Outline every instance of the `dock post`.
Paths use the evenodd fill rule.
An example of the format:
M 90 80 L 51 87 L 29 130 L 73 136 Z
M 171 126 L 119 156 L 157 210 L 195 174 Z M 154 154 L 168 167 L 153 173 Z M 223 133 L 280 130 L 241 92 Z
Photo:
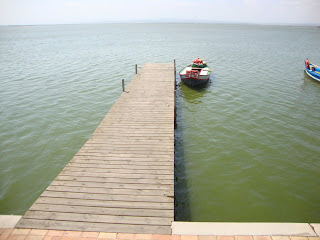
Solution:
M 177 127 L 176 116 L 176 90 L 174 90 L 174 129 L 178 128 Z
M 176 88 L 176 61 L 174 58 L 174 76 L 175 90 Z
M 137 74 L 137 64 L 135 64 L 135 74 Z
M 124 79 L 122 79 L 122 91 L 125 92 L 124 81 Z
M 176 61 L 174 58 L 174 129 L 178 128 L 177 127 L 176 118 Z

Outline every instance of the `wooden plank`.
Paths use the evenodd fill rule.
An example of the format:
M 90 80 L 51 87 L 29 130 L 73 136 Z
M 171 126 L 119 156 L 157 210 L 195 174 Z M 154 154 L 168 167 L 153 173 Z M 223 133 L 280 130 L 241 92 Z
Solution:
M 106 160 L 134 160 L 136 159 L 148 161 L 158 161 L 156 160 L 165 161 L 174 161 L 174 159 L 172 156 L 166 155 L 162 155 L 142 154 L 134 154 L 130 153 L 124 154 L 116 154 L 108 153 L 110 154 L 98 153 L 93 154 L 87 153 L 79 153 L 79 152 L 74 156 L 77 157 L 89 158 L 88 157 L 102 158 Z
M 172 160 L 173 160 L 173 152 L 172 154 L 169 152 L 157 152 L 150 150 L 142 151 L 144 150 L 138 151 L 128 151 L 122 150 L 122 151 L 102 150 L 91 149 L 89 150 L 79 150 L 78 155 L 82 155 L 87 156 L 89 155 L 94 156 L 104 156 L 109 157 L 117 155 L 120 157 L 125 156 L 136 155 L 135 158 L 143 157 L 151 157 L 152 155 L 158 157 L 166 158 Z
M 89 194 L 94 193 L 100 194 L 121 195 L 143 196 L 173 196 L 173 190 L 167 189 L 166 190 L 160 189 L 156 190 L 152 189 L 123 189 L 125 188 L 118 189 L 114 188 L 92 187 L 64 186 L 60 185 L 58 186 L 54 185 L 50 185 L 47 189 L 47 191 L 71 192 L 78 193 L 85 193 Z
M 136 120 L 139 116 L 140 115 L 136 115 L 124 120 L 129 121 L 135 121 L 135 123 L 133 124 L 125 124 L 124 122 L 120 123 L 114 119 L 103 122 L 104 124 L 99 126 L 95 131 L 96 132 L 103 130 L 106 131 L 112 129 L 117 129 L 121 130 L 121 134 L 127 132 L 124 130 L 132 130 L 132 131 L 136 130 L 140 131 L 143 130 L 147 132 L 149 131 L 168 132 L 172 132 L 171 128 L 173 124 L 167 122 L 173 119 L 168 117 L 160 119 L 160 122 L 154 123 L 148 122 L 150 123 L 140 122 Z M 161 117 L 154 114 L 152 114 L 154 118 Z M 139 117 L 141 117 L 145 116 L 145 114 L 144 114 Z
M 112 165 L 119 166 L 126 165 L 145 166 L 155 166 L 153 167 L 162 166 L 170 166 L 171 168 L 174 166 L 174 162 L 172 161 L 156 161 L 152 162 L 148 161 L 140 161 L 139 159 L 135 160 L 132 159 L 128 160 L 110 160 L 98 159 L 94 159 L 89 157 L 85 159 L 80 158 L 76 158 L 72 159 L 71 163 L 88 164 L 99 164 Z
M 87 172 L 106 173 L 115 173 L 122 174 L 120 173 L 127 174 L 139 174 L 137 173 L 145 174 L 164 175 L 168 174 L 169 175 L 175 174 L 173 169 L 169 170 L 161 170 L 163 169 L 157 170 L 146 170 L 126 169 L 101 169 L 93 167 L 81 168 L 80 167 L 66 166 L 64 170 L 72 172 L 72 171 L 81 172 Z
M 144 183 L 140 184 L 136 184 L 132 183 L 131 184 L 119 183 L 113 183 L 97 182 L 77 181 L 73 180 L 71 181 L 63 180 L 59 180 L 55 179 L 51 184 L 51 186 L 70 186 L 83 187 L 87 187 L 115 189 L 123 189 L 130 190 L 128 189 L 151 190 L 171 190 L 171 192 L 173 188 L 173 184 L 168 185 L 150 184 Z
M 135 156 L 133 155 L 132 157 L 128 156 L 120 156 L 111 154 L 105 155 L 99 155 L 81 154 L 76 154 L 73 159 L 81 159 L 88 160 L 93 159 L 107 161 L 144 161 L 152 163 L 155 162 L 155 163 L 160 162 L 174 162 L 174 160 L 172 157 L 164 156 L 151 156 L 147 155 L 139 156 Z
M 115 131 L 107 133 L 98 132 L 95 134 L 95 138 L 106 139 L 128 139 L 132 140 L 137 139 L 137 140 L 141 139 L 145 139 L 164 140 L 169 140 L 173 141 L 174 140 L 172 136 L 172 134 L 168 133 L 164 134 L 150 133 L 129 133 L 120 135 Z
M 159 143 L 155 144 L 149 144 L 148 142 L 140 143 L 140 144 L 136 142 L 135 144 L 121 144 L 121 142 L 113 147 L 114 142 L 110 140 L 109 142 L 107 141 L 103 142 L 105 143 L 100 143 L 96 141 L 94 142 L 96 143 L 91 142 L 87 142 L 87 143 L 85 146 L 85 148 L 97 148 L 107 150 L 105 149 L 117 150 L 121 150 L 126 149 L 124 150 L 129 150 L 146 149 L 146 148 L 154 150 L 163 150 L 167 151 L 168 150 L 173 151 L 175 147 L 170 144 L 163 144 Z
M 106 126 L 104 127 L 102 126 L 97 128 L 96 131 L 97 132 L 103 132 L 116 131 L 120 134 L 124 134 L 130 132 L 130 133 L 139 132 L 143 132 L 147 133 L 151 132 L 166 133 L 172 133 L 173 131 L 171 128 L 172 125 L 170 124 L 163 124 L 156 126 L 157 125 L 152 126 L 142 123 L 141 123 L 134 125 L 127 125 L 129 126 L 122 125 L 118 125 L 115 123 L 111 123 L 107 128 Z
M 139 153 L 117 153 L 99 152 L 89 152 L 91 153 L 79 151 L 76 155 L 77 156 L 102 156 L 108 158 L 108 157 L 119 158 L 159 158 L 172 160 L 174 159 L 173 152 L 172 155 L 166 154 L 161 154 L 143 153 L 145 154 Z
M 41 229 L 62 230 L 85 231 L 107 232 L 126 233 L 132 233 L 141 234 L 145 233 L 164 234 L 171 234 L 171 226 L 142 225 L 138 224 L 137 225 L 131 224 L 112 224 L 104 223 L 82 222 L 63 221 L 49 220 L 26 219 L 22 218 L 15 227 L 20 228 L 28 228 Z
M 111 153 L 115 154 L 120 153 L 118 154 L 124 153 L 128 154 L 129 153 L 133 153 L 133 154 L 137 153 L 144 154 L 151 154 L 164 155 L 168 155 L 172 153 L 173 149 L 157 149 L 149 147 L 142 148 L 144 147 L 138 148 L 132 148 L 124 149 L 126 148 L 121 149 L 102 147 L 98 150 L 97 151 L 97 147 L 84 147 L 78 152 L 87 153 L 104 153 L 106 154 Z
M 123 195 L 95 193 L 81 192 L 69 192 L 59 191 L 47 190 L 40 196 L 45 197 L 70 198 L 79 199 L 103 200 L 114 201 L 138 202 L 146 202 L 167 203 L 172 203 L 174 202 L 173 195 L 161 196 L 160 195 L 155 197 L 156 196 L 149 195 L 145 196 L 141 195 Z
M 159 126 L 164 126 L 171 127 L 172 122 L 170 121 L 173 119 L 169 118 L 165 118 L 152 120 L 145 121 L 141 120 L 141 117 L 135 117 L 137 118 L 130 117 L 130 119 L 125 118 L 121 118 L 121 120 L 118 120 L 118 118 L 111 118 L 105 119 L 103 123 L 117 126 L 121 127 L 136 126 L 141 126 L 141 125 L 158 127 Z M 134 118 L 134 122 L 133 120 Z
M 134 116 L 148 116 L 149 118 L 154 117 L 158 117 L 158 116 L 166 119 L 173 118 L 173 114 L 166 114 L 166 112 L 164 111 L 144 111 L 140 109 L 132 109 L 128 108 L 126 109 L 122 107 L 117 110 L 113 110 L 109 112 L 116 116 L 121 116 L 122 113 L 126 112 L 126 114 L 130 114 Z M 138 114 L 136 113 L 139 112 Z M 169 108 L 168 110 L 170 110 Z
M 173 181 L 172 180 L 160 179 L 162 180 L 157 179 L 147 178 L 138 178 L 134 179 L 128 178 L 107 178 L 98 176 L 96 177 L 76 176 L 67 176 L 59 174 L 61 175 L 57 176 L 55 180 L 72 181 L 76 181 L 95 182 L 114 183 L 139 184 L 137 183 L 144 184 L 148 184 L 167 185 L 172 185 Z
M 116 208 L 139 209 L 150 209 L 171 210 L 175 209 L 172 202 L 141 202 L 135 201 L 137 202 L 122 201 L 118 200 L 116 201 L 112 200 L 100 199 L 89 199 L 77 198 L 77 196 L 69 194 L 63 198 L 57 196 L 57 193 L 55 197 L 51 197 L 47 196 L 38 198 L 35 204 L 47 204 L 51 205 L 56 204 L 71 206 L 84 206 L 95 207 L 112 208 Z M 66 198 L 71 197 L 73 198 Z M 53 193 L 55 192 L 50 192 Z M 55 194 L 50 194 L 53 195 Z
M 144 170 L 172 170 L 172 165 L 162 165 L 164 166 L 158 165 L 154 166 L 148 165 L 136 165 L 132 163 L 130 164 L 107 164 L 95 163 L 94 166 L 100 169 L 125 169 Z M 70 167 L 74 167 L 83 168 L 92 167 L 93 163 L 80 163 L 72 161 L 67 165 Z
M 95 136 L 100 137 L 106 137 L 110 139 L 110 138 L 114 139 L 113 138 L 131 139 L 135 138 L 140 139 L 150 138 L 155 139 L 173 139 L 172 136 L 175 133 L 169 133 L 149 132 L 129 132 L 120 134 L 115 130 L 111 131 L 105 132 L 100 132 L 95 133 Z
M 107 138 L 103 139 L 91 139 L 85 144 L 88 146 L 96 146 L 114 144 L 119 147 L 136 147 L 134 146 L 140 147 L 141 145 L 145 145 L 159 147 L 163 147 L 172 149 L 173 145 L 173 141 L 171 140 L 166 141 L 155 139 L 157 140 L 139 140 L 133 139 L 135 140 L 125 139 L 126 140 L 122 139 L 123 140 L 117 139 L 110 139 Z
M 109 134 L 108 136 L 104 135 L 99 136 L 95 134 L 94 138 L 88 140 L 86 144 L 87 146 L 85 147 L 97 147 L 101 146 L 106 148 L 110 148 L 113 147 L 113 149 L 123 149 L 124 147 L 133 148 L 135 147 L 140 148 L 146 147 L 156 149 L 168 149 L 172 150 L 172 146 L 174 149 L 174 140 L 173 138 L 169 138 L 165 139 L 165 137 L 159 136 L 151 136 L 152 139 L 146 139 L 140 136 L 130 136 L 126 137 L 118 135 L 111 135 Z
M 136 154 L 134 153 L 146 154 L 150 154 L 165 155 L 169 155 L 169 157 L 174 150 L 174 148 L 162 148 L 150 146 L 145 146 L 135 147 L 121 148 L 116 148 L 105 146 L 95 146 L 91 145 L 83 148 L 78 152 L 83 152 L 88 153 L 92 152 L 107 153 L 105 154 L 111 153 L 115 154 L 120 153 L 131 153 Z
M 140 113 L 140 115 L 136 114 L 122 113 L 120 118 L 114 114 L 106 117 L 107 118 L 103 119 L 101 123 L 106 124 L 117 122 L 122 122 L 120 123 L 129 122 L 134 122 L 132 121 L 139 123 L 152 123 L 157 122 L 162 123 L 162 122 L 171 124 L 172 116 L 171 114 L 167 116 L 161 115 L 157 116 L 157 118 L 152 118 L 155 116 L 151 114 L 150 115 L 146 114 Z
M 106 135 L 111 134 L 115 134 L 118 136 L 135 136 L 139 135 L 144 136 L 152 136 L 156 134 L 159 136 L 172 136 L 173 132 L 174 131 L 167 130 L 151 129 L 147 129 L 139 128 L 141 129 L 135 128 L 136 129 L 130 128 L 125 128 L 127 129 L 119 128 L 109 128 L 105 129 L 100 129 L 94 134 L 102 134 Z
M 148 174 L 125 174 L 109 173 L 105 173 L 85 172 L 75 172 L 63 170 L 62 171 L 60 174 L 60 176 L 78 176 L 83 177 L 102 177 L 111 178 L 130 179 L 142 179 L 142 178 L 146 179 L 165 180 L 173 180 L 175 176 L 171 175 L 167 175 L 169 174 L 164 175 L 158 174 L 160 175 Z
M 115 123 L 112 123 L 107 126 L 101 126 L 96 130 L 102 130 L 117 129 L 122 130 L 119 132 L 126 132 L 126 130 L 143 130 L 147 131 L 151 130 L 153 131 L 155 130 L 161 132 L 172 132 L 172 127 L 171 129 L 172 124 L 166 123 L 167 124 L 162 123 L 162 124 L 155 123 L 151 124 L 142 123 L 128 124 L 120 124 L 117 122 L 113 122 Z
M 30 210 L 24 215 L 24 219 L 37 219 L 50 220 L 55 219 L 53 220 L 68 221 L 77 221 L 82 222 L 80 221 L 93 222 L 109 223 L 128 224 L 144 224 L 148 223 L 148 225 L 164 225 L 171 226 L 171 218 L 165 217 L 149 217 L 127 216 L 101 215 L 95 214 L 68 213 L 54 212 L 36 211 Z
M 134 128 L 110 128 L 102 129 L 104 128 L 100 129 L 97 129 L 97 133 L 96 131 L 95 134 L 103 134 L 114 133 L 117 135 L 125 136 L 129 135 L 139 135 L 139 134 L 143 136 L 152 136 L 156 134 L 158 134 L 162 136 L 171 136 L 174 131 L 170 130 L 158 129 L 152 129 Z
M 148 142 L 151 144 L 155 143 L 158 141 L 162 141 L 164 145 L 165 144 L 167 145 L 171 144 L 174 144 L 174 138 L 171 136 L 166 137 L 162 136 L 152 136 L 148 137 L 138 136 L 129 136 L 124 139 L 126 140 L 123 140 L 124 138 L 120 136 L 116 135 L 109 136 L 101 135 L 100 136 L 96 135 L 89 140 L 91 141 L 95 141 L 99 142 L 104 141 L 108 142 L 109 141 L 119 142 L 126 143 L 126 142 L 130 143 L 138 141 L 146 141 L 145 144 L 148 144 Z M 122 139 L 123 141 L 123 142 L 121 141 Z
M 173 218 L 174 214 L 172 210 L 152 209 L 146 209 L 124 208 L 114 208 L 90 206 L 72 206 L 68 205 L 50 204 L 39 204 L 37 203 L 32 205 L 32 207 L 28 210 L 35 211 L 51 212 L 70 213 L 90 214 L 101 215 L 124 216 L 128 216 L 151 217 L 158 217 Z

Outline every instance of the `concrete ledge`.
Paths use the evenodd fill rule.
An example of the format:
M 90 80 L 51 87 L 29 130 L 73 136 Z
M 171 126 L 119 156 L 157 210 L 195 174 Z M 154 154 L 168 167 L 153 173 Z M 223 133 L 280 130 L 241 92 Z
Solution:
M 237 236 L 245 235 L 268 236 L 280 236 L 284 235 L 288 236 L 312 236 L 317 237 L 317 235 L 310 225 L 311 224 L 305 223 L 222 223 L 200 222 L 172 222 L 172 234 L 183 235 L 239 235 Z M 320 228 L 320 223 L 316 227 Z
M 22 216 L 12 215 L 0 215 L 0 228 L 14 228 L 15 226 Z

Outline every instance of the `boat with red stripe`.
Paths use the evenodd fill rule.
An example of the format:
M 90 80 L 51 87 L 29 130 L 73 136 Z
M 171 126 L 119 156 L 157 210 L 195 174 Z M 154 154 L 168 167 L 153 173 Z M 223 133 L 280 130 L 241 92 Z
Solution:
M 182 69 L 179 73 L 181 79 L 183 83 L 187 85 L 192 87 L 206 84 L 208 81 L 212 70 L 206 63 L 203 59 L 198 58 L 194 60 L 192 64 Z

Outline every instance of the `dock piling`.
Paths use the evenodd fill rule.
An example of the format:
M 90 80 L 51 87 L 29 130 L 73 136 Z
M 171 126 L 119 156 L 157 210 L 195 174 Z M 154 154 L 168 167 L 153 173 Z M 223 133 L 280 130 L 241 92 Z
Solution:
M 176 61 L 174 58 L 174 129 L 178 128 L 177 127 L 176 118 L 176 84 L 177 86 L 176 81 Z
M 174 58 L 174 76 L 175 90 L 176 88 L 176 61 Z
M 137 64 L 135 64 L 135 74 L 137 74 Z

